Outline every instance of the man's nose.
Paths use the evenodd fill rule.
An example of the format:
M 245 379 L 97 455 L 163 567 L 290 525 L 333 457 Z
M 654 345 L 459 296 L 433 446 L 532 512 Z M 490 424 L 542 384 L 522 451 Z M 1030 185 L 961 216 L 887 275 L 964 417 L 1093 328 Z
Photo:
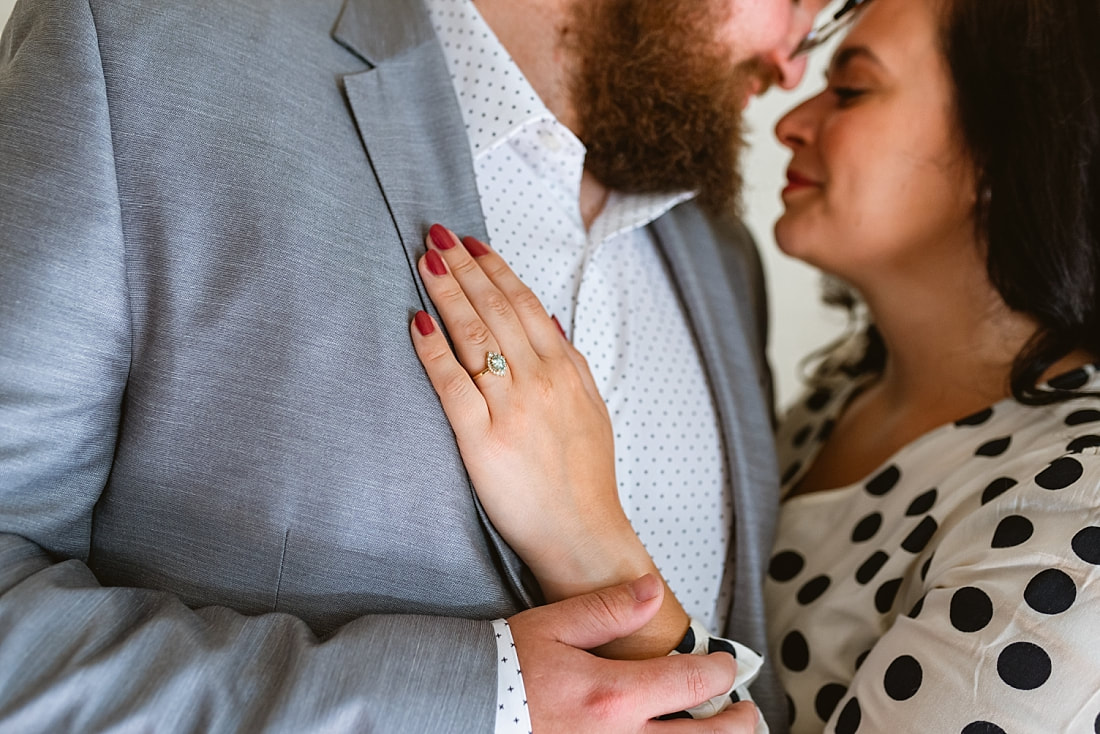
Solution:
M 791 60 L 789 49 L 781 49 L 773 56 L 772 63 L 776 71 L 774 82 L 785 90 L 790 90 L 796 87 L 802 79 L 806 71 L 807 60 L 804 55 Z

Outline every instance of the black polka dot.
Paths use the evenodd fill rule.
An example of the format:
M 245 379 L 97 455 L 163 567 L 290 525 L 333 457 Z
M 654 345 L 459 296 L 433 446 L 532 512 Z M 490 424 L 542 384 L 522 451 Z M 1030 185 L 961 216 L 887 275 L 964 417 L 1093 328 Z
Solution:
M 1084 386 L 1088 382 L 1089 376 L 1088 371 L 1083 368 L 1079 368 L 1051 379 L 1047 383 L 1056 389 L 1065 390 L 1074 390 Z
M 1095 734 L 1100 734 L 1100 715 L 1099 713 L 1094 723 L 1094 730 Z
M 793 671 L 798 672 L 805 670 L 809 663 L 809 648 L 805 638 L 799 631 L 792 631 L 786 635 L 781 644 L 780 656 L 784 666 Z
M 1032 524 L 1027 518 L 1017 515 L 1012 515 L 1001 520 L 996 529 L 991 544 L 992 548 L 1005 548 L 1017 546 L 1027 541 L 1032 536 L 1034 529 Z
M 1071 414 L 1065 419 L 1065 423 L 1070 426 L 1081 425 L 1087 423 L 1100 421 L 1100 410 L 1090 409 L 1077 411 Z
M 898 578 L 883 583 L 876 592 L 874 601 L 876 608 L 880 613 L 885 614 L 892 608 L 898 592 L 902 583 L 902 579 Z
M 676 651 L 681 654 L 690 654 L 694 652 L 696 641 L 695 634 L 693 628 L 689 626 L 685 635 L 680 644 L 676 647 Z
M 788 484 L 798 473 L 802 469 L 802 464 L 796 461 L 785 470 L 780 480 L 782 485 Z
M 1018 642 L 1008 645 L 999 655 L 997 663 L 998 674 L 1006 684 L 1019 690 L 1032 690 L 1041 686 L 1048 680 L 1051 672 L 1051 662 L 1047 653 L 1040 646 L 1027 642 Z
M 809 396 L 805 404 L 809 411 L 816 412 L 822 409 L 828 402 L 832 396 L 832 392 L 829 388 L 821 387 Z
M 858 731 L 861 721 L 861 710 L 857 699 L 853 697 L 844 706 L 838 718 L 835 729 L 836 734 L 854 734 Z
M 916 659 L 908 655 L 904 655 L 895 659 L 888 667 L 884 676 L 884 687 L 888 695 L 894 700 L 903 701 L 913 697 L 919 691 L 923 678 L 923 669 Z
M 983 492 L 980 504 L 984 505 L 988 503 L 1013 487 L 1017 484 L 1017 480 L 1007 477 L 1001 477 L 990 483 Z
M 708 653 L 725 652 L 736 658 L 736 651 L 732 643 L 724 639 L 712 637 L 708 641 Z
M 882 525 L 883 517 L 880 513 L 874 512 L 861 519 L 854 529 L 851 535 L 851 539 L 853 543 L 865 542 L 874 536 L 878 531 Z
M 882 567 L 887 561 L 889 557 L 885 552 L 880 551 L 876 551 L 860 566 L 855 575 L 856 580 L 861 584 L 867 584 Z
M 847 691 L 846 686 L 834 683 L 830 683 L 823 686 L 818 692 L 815 698 L 815 711 L 820 719 L 824 722 L 828 720 Z
M 737 703 L 742 700 L 740 696 L 736 691 L 732 691 L 729 695 L 729 699 L 731 703 Z
M 828 440 L 835 428 L 836 422 L 834 419 L 827 419 L 822 425 L 817 435 L 817 441 L 822 442 Z
M 858 670 L 862 665 L 870 654 L 871 650 L 869 649 L 864 651 L 856 658 L 855 663 L 855 669 Z
M 976 426 L 981 425 L 988 421 L 993 414 L 993 408 L 990 407 L 970 415 L 957 421 L 955 425 L 960 427 L 967 426 Z
M 979 589 L 974 587 L 964 587 L 955 592 L 952 597 L 950 605 L 950 619 L 954 628 L 960 631 L 969 633 L 979 631 L 989 624 L 993 616 L 993 606 L 989 596 Z
M 1100 527 L 1092 526 L 1079 531 L 1072 540 L 1071 545 L 1076 555 L 1087 563 L 1094 565 L 1100 565 Z
M 1011 436 L 1007 436 L 989 441 L 983 444 L 975 451 L 975 455 L 979 456 L 992 457 L 1000 456 L 1008 449 L 1011 442 Z
M 992 723 L 985 721 L 977 721 L 969 724 L 963 728 L 961 734 L 1007 734 L 1002 728 Z
M 803 446 L 813 433 L 813 426 L 805 426 L 797 432 L 793 438 L 792 443 L 794 447 L 799 448 Z
M 1077 460 L 1071 457 L 1063 457 L 1054 461 L 1035 478 L 1036 483 L 1042 488 L 1050 490 L 1058 490 L 1066 488 L 1078 480 L 1083 475 L 1083 467 Z
M 818 599 L 828 588 L 831 582 L 830 578 L 824 575 L 820 575 L 809 581 L 799 590 L 796 596 L 799 603 L 803 605 L 807 605 Z
M 805 564 L 804 558 L 797 552 L 788 550 L 776 554 L 772 559 L 769 566 L 769 575 L 775 580 L 781 582 L 789 581 L 799 574 L 803 568 Z
M 867 482 L 866 487 L 867 492 L 875 496 L 883 496 L 896 486 L 901 476 L 900 471 L 896 466 L 891 465 Z
M 920 577 L 922 581 L 926 580 L 934 554 L 929 557 L 922 566 L 920 570 Z
M 660 721 L 665 721 L 681 719 L 689 719 L 694 718 L 686 711 L 675 712 L 658 716 L 655 718 Z
M 1089 434 L 1073 439 L 1066 447 L 1067 451 L 1073 453 L 1080 453 L 1089 449 L 1100 446 L 1100 436 Z
M 1070 608 L 1076 599 L 1077 591 L 1076 585 L 1070 576 L 1058 569 L 1047 569 L 1035 575 L 1028 584 L 1024 593 L 1024 597 L 1029 606 L 1036 611 L 1045 614 L 1052 615 L 1061 613 Z
M 926 516 L 918 525 L 902 542 L 902 548 L 911 553 L 919 553 L 925 548 L 934 535 L 938 528 L 936 521 L 930 516 Z
M 926 597 L 922 596 L 913 607 L 907 615 L 910 618 L 916 619 L 920 614 L 923 608 L 924 603 Z
M 797 711 L 793 699 L 787 694 L 786 697 L 788 708 L 788 723 L 793 724 L 796 718 Z
M 937 489 L 931 489 L 914 499 L 906 511 L 906 516 L 918 516 L 926 513 L 934 506 L 937 496 Z

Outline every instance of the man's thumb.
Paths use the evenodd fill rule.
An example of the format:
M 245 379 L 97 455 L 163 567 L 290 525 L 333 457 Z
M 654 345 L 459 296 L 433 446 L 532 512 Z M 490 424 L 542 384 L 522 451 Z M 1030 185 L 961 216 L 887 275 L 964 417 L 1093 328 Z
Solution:
M 632 582 L 602 589 L 598 591 L 567 599 L 542 609 L 549 611 L 552 606 L 555 619 L 553 626 L 558 632 L 559 641 L 580 649 L 592 649 L 629 635 L 639 630 L 652 619 L 660 608 L 664 590 L 664 583 L 651 572 Z

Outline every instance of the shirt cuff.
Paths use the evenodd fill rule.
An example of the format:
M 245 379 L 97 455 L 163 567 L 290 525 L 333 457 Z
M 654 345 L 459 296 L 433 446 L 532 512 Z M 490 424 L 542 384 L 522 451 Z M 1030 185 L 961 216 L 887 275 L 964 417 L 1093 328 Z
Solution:
M 531 734 L 532 730 L 522 675 L 515 646 L 508 622 L 503 619 L 492 620 L 493 633 L 496 641 L 498 668 L 498 683 L 495 734 Z
M 713 716 L 734 703 L 751 699 L 748 689 L 749 684 L 758 677 L 763 664 L 763 657 L 751 649 L 739 643 L 712 635 L 701 622 L 692 618 L 684 639 L 669 655 L 688 654 L 704 655 L 721 651 L 731 654 L 737 662 L 737 672 L 732 688 L 725 693 L 684 711 L 663 718 L 688 718 L 699 719 Z M 769 730 L 765 721 L 761 717 L 756 728 L 756 734 L 767 734 Z

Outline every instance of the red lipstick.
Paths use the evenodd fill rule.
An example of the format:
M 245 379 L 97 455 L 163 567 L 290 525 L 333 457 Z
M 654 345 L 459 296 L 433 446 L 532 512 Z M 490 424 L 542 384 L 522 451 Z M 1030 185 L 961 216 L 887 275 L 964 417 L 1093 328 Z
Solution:
M 783 195 L 804 189 L 818 186 L 819 183 L 795 170 L 787 169 L 787 177 L 788 185 L 782 190 Z

